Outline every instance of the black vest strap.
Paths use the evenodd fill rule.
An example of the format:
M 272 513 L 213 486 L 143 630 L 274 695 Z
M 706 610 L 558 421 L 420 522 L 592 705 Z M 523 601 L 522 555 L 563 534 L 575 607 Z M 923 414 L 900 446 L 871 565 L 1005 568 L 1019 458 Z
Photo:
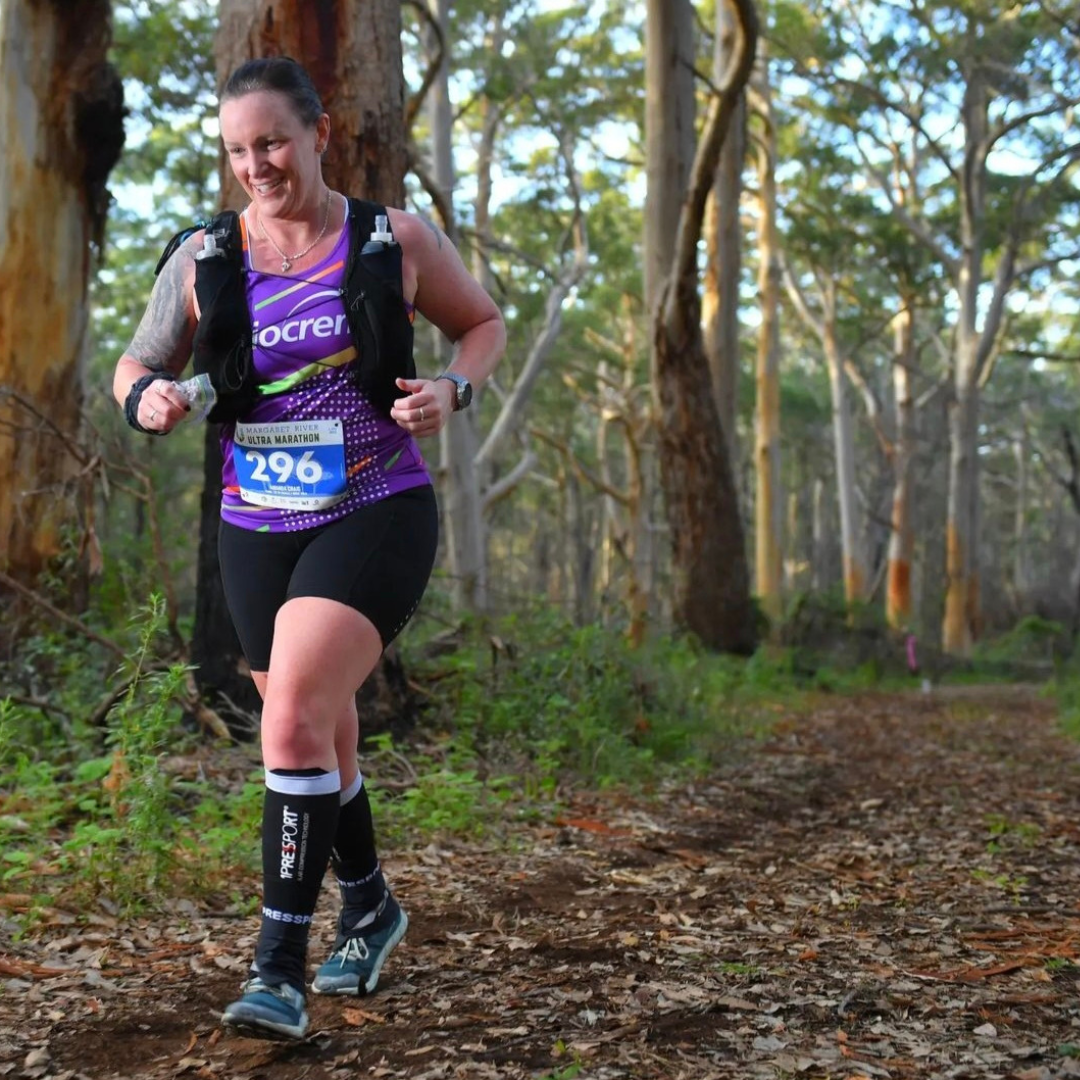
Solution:
M 252 358 L 252 328 L 246 293 L 246 273 L 238 213 L 224 210 L 208 223 L 176 234 L 169 242 L 155 270 L 156 275 L 175 250 L 201 226 L 214 241 L 196 254 L 195 292 L 200 316 L 193 340 L 193 366 L 196 374 L 208 373 L 219 398 L 207 418 L 216 423 L 243 417 L 257 399 L 258 378 Z M 362 249 L 374 230 L 376 216 L 387 212 L 382 204 L 349 198 L 349 253 L 345 276 L 344 301 L 348 323 L 358 355 L 352 369 L 353 379 L 378 408 L 388 413 L 394 400 L 402 394 L 395 382 L 396 377 L 415 378 L 412 319 L 402 292 L 402 251 L 396 242 L 365 254 Z

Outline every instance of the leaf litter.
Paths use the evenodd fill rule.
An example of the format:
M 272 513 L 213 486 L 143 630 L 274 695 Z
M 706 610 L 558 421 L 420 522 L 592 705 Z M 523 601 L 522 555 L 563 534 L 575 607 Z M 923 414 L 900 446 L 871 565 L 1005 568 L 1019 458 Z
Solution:
M 810 1078 L 817 1080 L 1050 1080 L 1080 1076 L 1080 861 L 1080 748 L 1060 735 L 1052 705 L 1038 694 L 981 690 L 820 699 L 811 710 L 783 719 L 768 742 L 748 748 L 710 776 L 652 795 L 580 793 L 542 823 L 510 823 L 498 844 L 442 838 L 412 851 L 385 852 L 394 888 L 410 912 L 410 934 L 386 966 L 378 993 L 368 998 L 309 998 L 313 1034 L 301 1045 L 261 1042 L 222 1031 L 217 1018 L 244 978 L 257 929 L 254 919 L 181 902 L 169 918 L 122 920 L 113 912 L 56 913 L 23 938 L 0 941 L 0 1076 L 56 1080 L 214 1080 L 344 1079 L 683 1080 Z M 315 932 L 313 957 L 331 943 L 335 889 L 328 878 Z

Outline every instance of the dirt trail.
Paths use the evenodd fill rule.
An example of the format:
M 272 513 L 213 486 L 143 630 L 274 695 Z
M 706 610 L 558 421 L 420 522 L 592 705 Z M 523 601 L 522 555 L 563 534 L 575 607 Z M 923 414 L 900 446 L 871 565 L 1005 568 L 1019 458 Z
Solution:
M 1079 747 L 1058 735 L 1052 707 L 1032 690 L 989 690 L 822 700 L 810 714 L 786 720 L 770 740 L 712 778 L 653 801 L 585 798 L 559 821 L 513 827 L 514 852 L 455 842 L 392 855 L 388 869 L 412 920 L 408 938 L 389 963 L 378 993 L 368 999 L 312 999 L 312 1038 L 299 1047 L 238 1038 L 218 1029 L 217 1014 L 241 981 L 255 922 L 180 910 L 172 924 L 79 926 L 5 947 L 0 963 L 0 1077 L 264 1080 L 350 1078 L 523 1078 L 673 1080 L 888 1077 L 1041 1080 L 1080 1075 Z M 319 943 L 324 946 L 333 917 L 329 905 L 320 915 Z

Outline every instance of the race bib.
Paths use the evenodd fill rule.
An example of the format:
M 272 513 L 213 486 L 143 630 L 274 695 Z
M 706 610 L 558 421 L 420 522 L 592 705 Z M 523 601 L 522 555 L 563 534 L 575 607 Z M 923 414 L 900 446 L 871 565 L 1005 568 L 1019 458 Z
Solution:
M 252 504 L 290 510 L 317 510 L 332 506 L 347 495 L 347 484 L 342 421 L 336 419 L 247 424 L 239 422 L 235 425 L 233 459 L 242 499 Z

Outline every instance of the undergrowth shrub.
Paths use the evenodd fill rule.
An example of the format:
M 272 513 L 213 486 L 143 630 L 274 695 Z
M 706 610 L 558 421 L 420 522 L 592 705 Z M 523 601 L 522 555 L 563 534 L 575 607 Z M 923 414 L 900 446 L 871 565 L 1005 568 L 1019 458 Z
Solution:
M 73 705 L 50 710 L 0 697 L 0 844 L 5 855 L 0 871 L 7 889 L 26 889 L 28 907 L 46 902 L 34 886 L 47 884 L 51 903 L 61 902 L 77 908 L 101 899 L 120 909 L 133 910 L 180 891 L 207 891 L 234 867 L 238 823 L 250 829 L 247 839 L 258 834 L 251 828 L 250 796 L 245 792 L 207 799 L 208 785 L 179 783 L 163 765 L 164 756 L 181 753 L 194 737 L 182 728 L 180 704 L 189 670 L 182 664 L 163 665 L 157 658 L 165 617 L 162 599 L 154 594 L 132 621 L 133 649 L 110 679 L 113 703 L 98 727 L 71 720 L 81 712 Z M 50 665 L 64 650 L 36 645 Z M 186 854 L 200 830 L 197 859 Z M 91 696 L 91 702 L 101 697 L 100 676 Z M 72 678 L 76 686 L 86 686 L 82 678 Z
M 413 775 L 390 792 L 380 787 L 379 776 L 393 767 L 394 744 L 384 735 L 364 749 L 365 766 L 386 827 L 481 831 L 505 817 L 509 805 L 517 816 L 540 813 L 574 787 L 604 788 L 623 784 L 645 792 L 678 772 L 701 772 L 743 740 L 760 732 L 793 685 L 787 657 L 760 654 L 747 661 L 708 653 L 686 637 L 663 637 L 635 650 L 622 634 L 597 626 L 578 626 L 550 609 L 490 622 L 468 621 L 455 637 L 453 652 L 432 654 L 421 640 L 406 639 L 406 665 L 415 681 L 433 686 L 433 700 L 418 745 L 407 751 Z

